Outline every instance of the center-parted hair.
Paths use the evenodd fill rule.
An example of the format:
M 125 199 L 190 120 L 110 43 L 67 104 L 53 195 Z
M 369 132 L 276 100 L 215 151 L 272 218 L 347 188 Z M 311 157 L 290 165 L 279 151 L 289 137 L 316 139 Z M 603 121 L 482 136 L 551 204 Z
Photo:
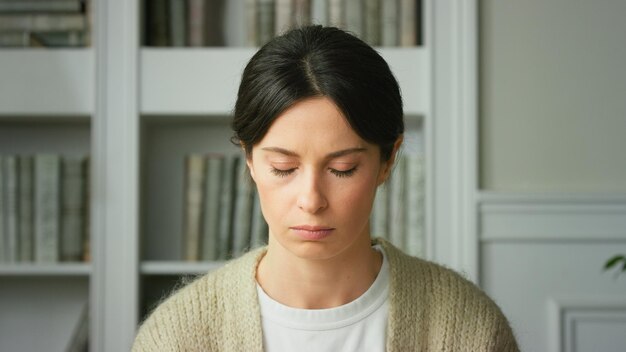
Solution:
M 234 131 L 233 142 L 243 146 L 247 156 L 251 156 L 253 146 L 260 142 L 275 119 L 297 102 L 307 98 L 318 97 L 329 97 L 339 108 L 354 131 L 363 139 L 380 147 L 382 161 L 390 159 L 394 143 L 404 131 L 402 100 L 398 84 L 385 60 L 370 46 L 356 37 L 338 28 L 315 25 L 293 29 L 265 44 L 251 59 L 244 70 L 238 92 L 232 126 Z

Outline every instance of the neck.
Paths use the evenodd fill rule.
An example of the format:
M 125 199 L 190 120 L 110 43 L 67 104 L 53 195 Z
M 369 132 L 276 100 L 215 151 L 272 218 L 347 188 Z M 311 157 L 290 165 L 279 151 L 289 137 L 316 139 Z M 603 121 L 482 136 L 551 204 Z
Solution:
M 339 255 L 330 258 L 320 259 L 301 258 L 290 252 L 270 237 L 267 252 L 260 262 L 257 271 L 257 282 L 271 298 L 285 305 L 296 308 L 311 309 L 320 309 L 336 307 L 351 302 L 363 294 L 369 288 L 376 278 L 382 264 L 382 255 L 372 248 L 368 237 L 364 241 L 359 241 Z

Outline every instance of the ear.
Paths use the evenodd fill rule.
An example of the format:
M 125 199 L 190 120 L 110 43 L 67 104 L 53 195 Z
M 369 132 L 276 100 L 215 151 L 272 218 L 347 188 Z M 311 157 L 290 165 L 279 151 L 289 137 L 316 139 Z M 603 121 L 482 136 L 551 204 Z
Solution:
M 246 164 L 250 173 L 250 175 L 254 182 L 256 183 L 254 170 L 252 160 L 252 156 L 248 157 L 244 151 L 244 155 L 246 162 Z
M 397 154 L 403 142 L 403 135 L 400 135 L 396 141 L 394 142 L 394 146 L 389 159 L 381 165 L 381 169 L 379 174 L 378 183 L 379 186 L 385 182 L 388 178 L 391 173 L 394 164 L 396 159 Z
M 246 149 L 244 144 L 240 140 L 240 147 L 242 151 L 243 157 L 245 158 L 246 164 L 250 173 L 250 175 L 254 182 L 256 182 L 255 177 L 254 170 L 252 166 L 252 155 L 248 155 L 246 152 Z

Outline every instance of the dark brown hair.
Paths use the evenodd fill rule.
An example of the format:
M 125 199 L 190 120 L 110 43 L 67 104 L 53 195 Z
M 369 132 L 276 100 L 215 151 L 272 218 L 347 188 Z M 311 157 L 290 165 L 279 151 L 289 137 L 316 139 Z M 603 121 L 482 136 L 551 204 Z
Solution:
M 353 129 L 361 138 L 380 147 L 381 159 L 386 162 L 391 156 L 394 143 L 404 132 L 402 100 L 398 84 L 385 60 L 370 46 L 356 37 L 338 28 L 315 25 L 291 30 L 267 43 L 252 57 L 244 70 L 235 106 L 232 126 L 234 131 L 233 142 L 244 147 L 247 157 L 251 156 L 253 146 L 260 142 L 275 119 L 296 102 L 313 97 L 328 97 L 337 105 Z

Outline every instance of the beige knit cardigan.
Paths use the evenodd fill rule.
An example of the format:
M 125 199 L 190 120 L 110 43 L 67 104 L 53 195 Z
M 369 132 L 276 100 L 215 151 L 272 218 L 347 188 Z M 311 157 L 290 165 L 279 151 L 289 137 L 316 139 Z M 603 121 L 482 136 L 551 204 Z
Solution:
M 406 255 L 386 241 L 378 239 L 372 243 L 380 243 L 385 251 L 390 265 L 390 304 L 387 331 L 387 351 L 519 351 L 511 329 L 506 319 L 494 302 L 475 286 L 452 271 L 435 264 Z M 263 351 L 261 320 L 255 280 L 256 268 L 266 249 L 262 248 L 253 251 L 215 271 L 201 277 L 178 291 L 158 306 L 141 326 L 135 339 L 132 351 Z

